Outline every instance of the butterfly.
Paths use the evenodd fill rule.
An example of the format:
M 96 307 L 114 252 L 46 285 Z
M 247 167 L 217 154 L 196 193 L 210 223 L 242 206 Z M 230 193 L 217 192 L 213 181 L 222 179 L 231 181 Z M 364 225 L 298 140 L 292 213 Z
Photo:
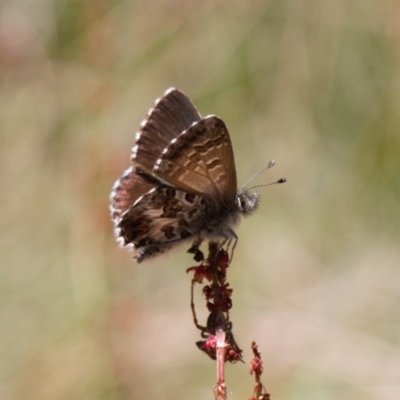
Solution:
M 133 248 L 134 258 L 138 263 L 161 254 L 181 243 L 190 240 L 197 244 L 204 240 L 224 241 L 237 238 L 233 228 L 238 222 L 241 216 L 248 216 L 255 211 L 259 203 L 259 193 L 251 194 L 243 188 L 238 191 L 233 149 L 228 130 L 224 122 L 219 118 L 213 115 L 202 117 L 187 96 L 176 88 L 169 88 L 162 97 L 156 100 L 154 107 L 150 109 L 137 134 L 131 157 L 131 165 L 115 183 L 110 194 L 110 207 L 111 217 L 114 223 L 116 237 L 121 246 Z

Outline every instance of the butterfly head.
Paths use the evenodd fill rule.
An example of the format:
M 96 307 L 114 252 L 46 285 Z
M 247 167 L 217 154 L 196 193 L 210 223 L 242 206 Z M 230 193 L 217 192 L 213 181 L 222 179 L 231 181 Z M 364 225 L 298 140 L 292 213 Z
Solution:
M 246 216 L 250 215 L 257 209 L 259 202 L 260 195 L 257 193 L 250 194 L 247 190 L 243 191 L 240 191 L 237 196 L 237 203 L 239 212 Z
M 251 195 L 249 191 L 252 189 L 256 189 L 260 187 L 283 183 L 287 181 L 284 177 L 274 182 L 267 183 L 254 186 L 246 188 L 247 184 L 263 172 L 270 168 L 274 166 L 275 162 L 274 159 L 268 163 L 268 165 L 253 176 L 244 183 L 237 195 L 237 200 L 239 212 L 246 216 L 251 214 L 257 209 L 259 202 L 260 195 L 256 192 Z

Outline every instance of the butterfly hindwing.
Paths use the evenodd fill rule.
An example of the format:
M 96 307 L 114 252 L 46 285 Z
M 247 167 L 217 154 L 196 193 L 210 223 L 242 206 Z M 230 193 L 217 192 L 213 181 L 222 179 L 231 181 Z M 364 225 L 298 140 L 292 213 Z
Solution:
M 169 248 L 185 240 L 198 235 L 202 228 L 206 211 L 206 200 L 200 196 L 181 191 L 166 185 L 161 185 L 153 189 L 137 200 L 135 204 L 124 213 L 117 227 L 119 235 L 123 240 L 124 245 L 132 243 L 135 249 L 142 249 L 168 246 Z
M 111 204 L 110 208 L 112 219 L 116 222 L 118 222 L 122 214 L 132 206 L 138 198 L 142 196 L 158 185 L 160 181 L 150 175 L 143 173 L 135 166 L 130 166 L 115 183 L 111 192 L 110 197 Z

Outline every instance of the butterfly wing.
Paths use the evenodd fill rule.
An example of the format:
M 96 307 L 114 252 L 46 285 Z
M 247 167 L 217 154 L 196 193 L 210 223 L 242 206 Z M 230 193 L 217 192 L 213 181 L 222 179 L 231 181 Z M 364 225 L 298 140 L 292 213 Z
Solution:
M 194 124 L 171 142 L 162 153 L 153 170 L 154 174 L 179 189 L 191 193 L 196 193 L 208 197 L 215 197 L 232 201 L 236 195 L 237 189 L 236 172 L 233 151 L 229 133 L 223 121 L 215 116 L 208 116 Z
M 181 92 L 175 88 L 171 88 L 159 99 L 155 103 L 154 107 L 150 110 L 146 118 L 141 124 L 141 128 L 136 136 L 136 141 L 132 149 L 132 154 L 131 159 L 132 163 L 140 166 L 141 168 L 150 172 L 153 168 L 157 159 L 161 156 L 162 151 L 167 147 L 170 142 L 188 128 L 196 121 L 202 118 L 190 100 Z
M 206 208 L 206 200 L 200 196 L 187 193 L 166 185 L 159 185 L 138 199 L 132 207 L 124 213 L 117 226 L 118 236 L 122 238 L 124 245 L 132 243 L 136 249 L 143 249 L 135 258 L 139 261 L 149 257 L 151 252 L 157 250 L 158 253 L 179 243 L 186 239 L 198 234 L 201 229 Z
M 131 207 L 138 198 L 149 191 L 161 183 L 154 177 L 152 177 L 150 173 L 165 147 L 176 137 L 188 128 L 196 121 L 202 119 L 195 107 L 185 95 L 177 89 L 171 88 L 165 92 L 163 96 L 156 101 L 154 106 L 150 109 L 146 118 L 141 124 L 141 128 L 136 135 L 136 140 L 132 150 L 131 161 L 133 165 L 125 171 L 121 178 L 116 181 L 113 187 L 110 197 L 111 204 L 110 207 L 111 214 L 113 219 L 119 219 L 121 214 Z
M 144 174 L 134 166 L 130 166 L 115 183 L 110 194 L 110 208 L 111 216 L 114 222 L 117 223 L 121 217 L 122 214 L 131 207 L 138 198 L 152 189 L 159 184 L 159 180 L 150 175 Z

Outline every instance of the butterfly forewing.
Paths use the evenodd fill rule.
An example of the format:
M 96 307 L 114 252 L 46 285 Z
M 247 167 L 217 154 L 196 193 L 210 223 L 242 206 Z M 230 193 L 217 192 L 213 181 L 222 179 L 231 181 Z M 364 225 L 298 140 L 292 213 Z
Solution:
M 142 126 L 137 135 L 135 144 L 132 151 L 132 162 L 139 165 L 144 170 L 151 171 L 162 152 L 174 138 L 190 127 L 194 122 L 200 120 L 201 116 L 188 98 L 181 92 L 173 88 L 167 91 L 155 104 L 153 108 L 149 111 L 147 118 L 142 122 Z
M 237 188 L 233 151 L 228 131 L 223 121 L 215 116 L 210 116 L 197 122 L 171 142 L 158 160 L 154 169 L 154 173 L 170 184 L 182 190 L 221 199 L 235 199 Z

